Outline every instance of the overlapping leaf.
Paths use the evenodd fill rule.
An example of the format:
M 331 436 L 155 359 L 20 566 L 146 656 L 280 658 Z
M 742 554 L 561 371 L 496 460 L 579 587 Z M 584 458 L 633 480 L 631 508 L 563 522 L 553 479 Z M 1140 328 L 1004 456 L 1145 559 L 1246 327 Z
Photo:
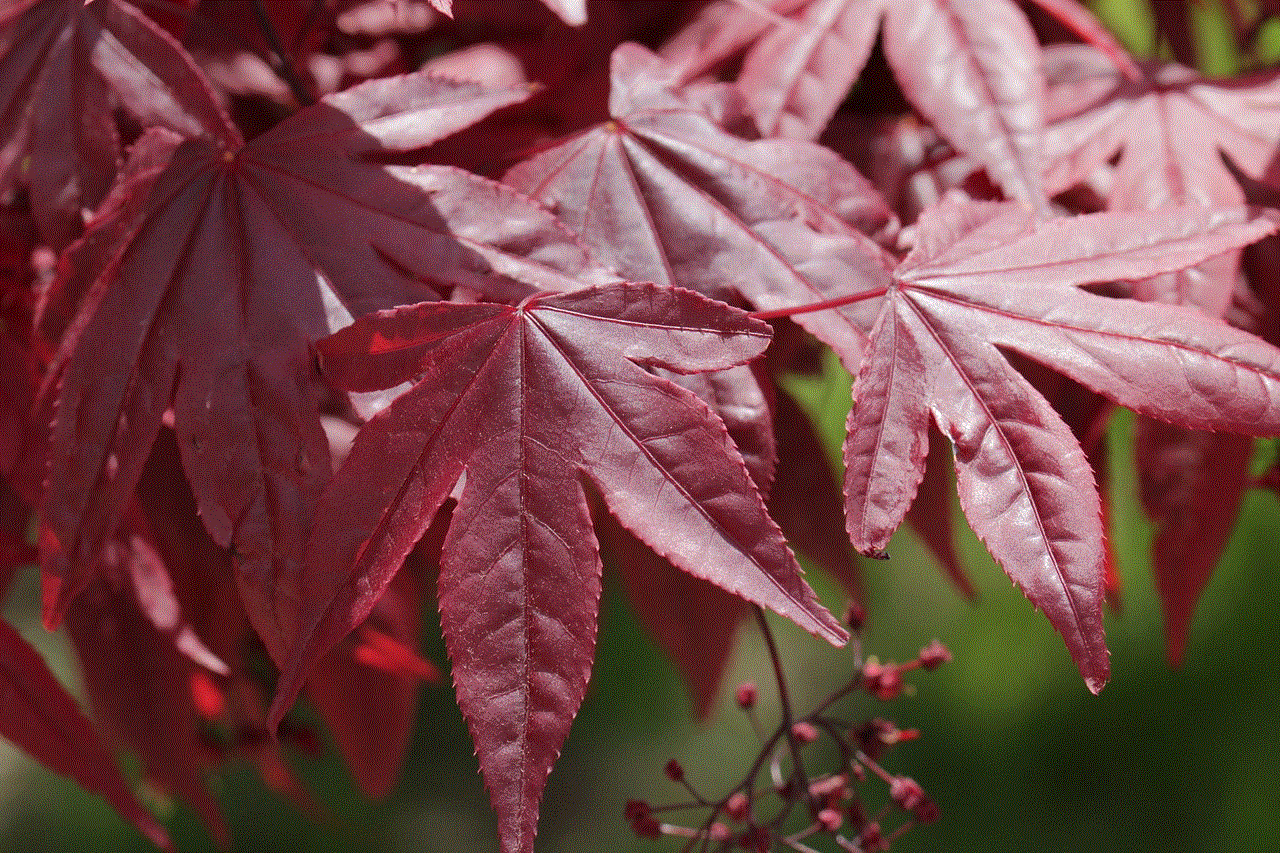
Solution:
M 75 780 L 87 790 L 100 794 L 154 843 L 166 850 L 173 850 L 167 836 L 157 821 L 137 803 L 90 722 L 48 669 L 39 655 L 5 620 L 0 620 L 0 733 L 24 749 L 46 766 Z
M 95 208 L 110 188 L 119 157 L 113 105 L 120 103 L 146 125 L 162 125 L 189 136 L 206 134 L 230 148 L 239 142 L 239 133 L 222 112 L 194 62 L 171 37 L 125 0 L 28 0 L 0 12 L 0 193 L 20 182 L 30 187 L 44 238 L 60 248 L 80 231 L 82 212 Z
M 307 634 L 290 655 L 272 714 L 277 719 L 319 657 L 364 616 L 460 478 L 465 482 L 444 543 L 438 598 L 460 706 L 468 721 L 498 816 L 504 851 L 531 851 L 542 787 L 584 693 L 594 651 L 600 565 L 583 488 L 590 483 L 620 522 L 679 568 L 790 618 L 814 633 L 839 642 L 845 634 L 810 592 L 720 421 L 692 394 L 641 369 L 638 364 L 685 372 L 728 368 L 760 353 L 769 340 L 768 325 L 688 291 L 645 284 L 612 286 L 530 298 L 518 306 L 430 303 L 372 315 L 318 345 L 325 370 L 338 384 L 352 390 L 379 388 L 417 377 L 418 383 L 365 426 L 317 511 L 316 534 L 308 549 Z
M 323 336 L 369 310 L 434 298 L 432 288 L 401 270 L 412 265 L 440 283 L 464 285 L 507 275 L 563 289 L 564 270 L 581 273 L 588 263 L 573 239 L 544 210 L 504 188 L 454 169 L 382 167 L 368 159 L 379 152 L 419 147 L 526 95 L 525 88 L 494 90 L 417 75 L 369 82 L 306 109 L 235 152 L 200 137 L 179 144 L 163 170 L 148 175 L 146 196 L 115 206 L 81 241 L 95 252 L 70 252 L 45 311 L 50 337 L 62 336 L 57 406 L 43 514 L 47 620 L 55 619 L 86 580 L 96 553 L 118 522 L 167 409 L 171 408 L 184 466 L 210 534 L 235 552 L 240 586 L 253 624 L 273 653 L 295 641 L 300 557 L 315 499 L 329 474 L 329 449 L 317 417 L 308 340 Z
M 753 4 L 721 13 L 732 25 L 721 24 L 700 42 L 676 40 L 665 53 L 683 68 L 696 70 L 754 41 L 745 57 L 738 84 L 763 135 L 813 139 L 822 132 L 860 74 L 881 31 L 883 49 L 904 94 L 956 148 L 980 162 L 1010 197 L 1043 206 L 1044 194 L 1040 173 L 1040 137 L 1043 127 L 1044 89 L 1039 45 L 1023 13 L 1009 0 L 934 0 L 902 4 L 885 0 L 812 0 L 804 5 L 774 3 L 789 19 Z
M 1076 288 L 1080 284 L 1167 272 L 1248 243 L 1272 229 L 1264 221 L 1245 222 L 1241 211 L 1186 207 L 1151 215 L 1109 214 L 1044 221 L 1016 205 L 965 203 L 953 197 L 920 218 L 915 248 L 891 275 L 869 284 L 885 291 L 865 362 L 857 376 L 845 450 L 847 521 L 854 544 L 867 553 L 881 550 L 903 518 L 922 476 L 931 418 L 953 445 L 961 504 L 973 527 L 1006 571 L 1059 630 L 1091 690 L 1101 689 L 1109 670 L 1102 629 L 1103 559 L 1099 501 L 1089 464 L 1070 430 L 1044 399 L 1001 355 L 1000 348 L 1016 351 L 1146 415 L 1192 427 L 1262 434 L 1280 430 L 1280 350 L 1190 309 L 1128 301 L 1123 304 Z
M 1102 54 L 1092 48 L 1057 46 L 1047 54 L 1050 72 L 1050 127 L 1046 140 L 1050 184 L 1058 189 L 1087 178 L 1116 159 L 1107 201 L 1110 209 L 1156 210 L 1175 204 L 1237 204 L 1244 196 L 1219 154 L 1224 152 L 1251 174 L 1259 173 L 1274 155 L 1280 116 L 1280 77 L 1272 73 L 1226 81 L 1208 79 L 1181 65 L 1149 63 L 1138 76 L 1122 76 Z M 1155 550 L 1171 661 L 1180 659 L 1193 604 L 1216 564 L 1235 521 L 1248 474 L 1247 442 L 1231 437 L 1214 437 L 1141 419 L 1136 447 L 1143 502 L 1158 528 Z M 1194 306 L 1216 316 L 1224 316 L 1231 305 L 1238 271 L 1238 253 L 1229 253 L 1192 268 L 1135 283 L 1134 293 L 1138 298 Z
M 762 310 L 794 307 L 848 294 L 848 286 L 883 266 L 878 250 L 861 232 L 881 229 L 890 217 L 878 195 L 852 166 L 827 149 L 803 141 L 775 140 L 748 142 L 727 133 L 671 91 L 670 69 L 641 46 L 627 43 L 614 51 L 610 110 L 614 120 L 568 140 L 513 168 L 503 180 L 545 202 L 594 249 L 625 277 L 687 287 L 714 297 L 731 299 L 736 292 Z M 798 316 L 796 321 L 834 348 L 849 369 L 857 369 L 866 336 L 853 308 Z

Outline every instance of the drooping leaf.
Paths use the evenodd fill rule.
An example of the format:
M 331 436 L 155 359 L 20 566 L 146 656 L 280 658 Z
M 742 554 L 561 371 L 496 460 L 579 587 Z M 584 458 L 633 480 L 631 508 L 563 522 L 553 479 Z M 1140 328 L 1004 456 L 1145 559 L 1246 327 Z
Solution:
M 217 804 L 205 786 L 198 729 L 199 713 L 187 684 L 196 666 L 167 632 L 159 631 L 140 605 L 129 575 L 136 572 L 133 561 L 155 559 L 144 544 L 131 535 L 104 550 L 104 570 L 68 610 L 67 627 L 84 673 L 86 689 L 95 717 L 112 743 L 137 752 L 147 776 L 164 791 L 190 804 L 209 828 L 215 840 L 225 848 L 230 838 Z
M 869 275 L 868 268 L 883 266 L 878 249 L 860 232 L 880 230 L 890 217 L 878 195 L 854 168 L 827 149 L 803 141 L 773 140 L 746 142 L 723 131 L 709 117 L 678 98 L 671 88 L 670 69 L 638 45 L 628 44 L 615 50 L 610 105 L 613 121 L 572 138 L 515 167 L 503 179 L 547 204 L 624 277 L 690 288 L 717 298 L 732 298 L 735 291 L 761 310 L 792 307 L 848 294 L 849 283 Z M 838 352 L 848 369 L 856 369 L 866 338 L 853 308 L 798 316 L 796 320 Z
M 955 548 L 952 504 L 955 485 L 945 466 L 949 465 L 950 452 L 946 440 L 933 424 L 930 428 L 923 474 L 915 496 L 905 516 L 908 523 L 929 549 L 958 591 L 970 600 L 976 599 L 976 590 L 961 564 Z
M 20 183 L 29 185 L 42 234 L 57 248 L 64 246 L 80 231 L 82 212 L 94 209 L 110 188 L 119 157 L 117 133 L 112 108 L 116 100 L 145 125 L 164 125 L 186 136 L 207 135 L 229 150 L 239 143 L 239 132 L 219 107 L 203 75 L 176 41 L 125 0 L 26 0 L 0 12 L 0 194 Z
M 1266 434 L 1280 428 L 1280 350 L 1190 309 L 1129 301 L 1122 303 L 1078 289 L 1080 284 L 1168 272 L 1253 241 L 1272 229 L 1265 221 L 1244 221 L 1243 211 L 1184 208 L 1153 215 L 1110 213 L 1045 221 L 1015 204 L 967 203 L 951 198 L 920 218 L 914 248 L 893 273 L 874 283 L 885 289 L 866 358 L 856 380 L 845 448 L 847 525 L 855 545 L 868 554 L 881 551 L 907 511 L 922 476 L 930 419 L 953 443 L 961 505 L 971 524 L 1009 575 L 1059 630 L 1091 690 L 1101 689 L 1109 671 L 1101 624 L 1103 552 L 1100 507 L 1092 472 L 1075 436 L 1048 403 L 1001 355 L 1001 348 L 1019 353 L 1143 414 L 1191 427 Z
M 846 635 L 810 592 L 721 424 L 696 397 L 628 362 L 686 372 L 728 368 L 760 353 L 769 338 L 768 325 L 691 292 L 645 284 L 612 286 L 531 298 L 518 305 L 428 303 L 370 316 L 318 344 L 324 369 L 340 387 L 364 391 L 419 377 L 417 384 L 366 425 L 317 510 L 316 534 L 309 547 L 306 615 L 311 629 L 289 656 L 272 714 L 277 720 L 318 658 L 362 619 L 460 478 L 465 481 L 444 545 L 438 596 L 460 707 L 467 718 L 498 817 L 503 850 L 531 851 L 541 790 L 582 698 L 593 655 L 600 566 L 582 486 L 588 480 L 618 520 L 673 564 L 748 600 L 771 608 L 816 634 L 838 642 Z
M 167 850 L 173 849 L 165 832 L 156 820 L 138 804 L 88 719 L 83 715 L 75 701 L 62 687 L 35 650 L 4 620 L 0 620 L 0 734 L 19 746 L 50 769 L 70 777 L 87 790 L 101 795 L 126 819 L 155 844 Z
M 1254 442 L 1246 436 L 1193 431 L 1147 419 L 1140 419 L 1135 438 L 1135 458 L 1141 475 L 1139 492 L 1143 505 L 1157 527 L 1153 553 L 1153 570 L 1163 609 L 1166 652 L 1170 665 L 1179 665 L 1184 655 L 1190 623 L 1198 599 L 1220 559 L 1237 519 L 1243 496 L 1249 485 Z
M 883 24 L 882 47 L 905 96 L 955 147 L 982 165 L 1009 196 L 1042 208 L 1046 202 L 1040 173 L 1044 99 L 1040 47 L 1023 13 L 1011 0 L 935 0 L 901 4 L 885 0 L 811 0 L 785 19 L 769 21 L 763 14 L 738 13 L 737 47 L 755 41 L 746 54 L 738 84 L 763 135 L 816 139 L 860 75 Z M 696 66 L 692 44 L 684 43 L 666 52 L 675 62 Z M 732 53 L 728 45 L 709 40 L 719 56 Z
M 305 690 L 320 712 L 361 789 L 371 797 L 385 796 L 396 783 L 410 740 L 422 680 L 438 680 L 441 674 L 416 654 L 425 602 L 429 603 L 438 573 L 439 554 L 451 515 L 446 502 L 425 535 L 359 628 L 321 660 L 309 679 Z
M 373 81 L 319 102 L 232 154 L 201 138 L 181 143 L 140 204 L 122 204 L 85 236 L 86 244 L 109 235 L 87 288 L 74 264 L 63 268 L 46 315 L 74 319 L 64 337 L 48 486 L 43 507 L 48 620 L 55 620 L 86 578 L 94 556 L 116 525 L 167 409 L 171 406 L 184 466 L 211 536 L 235 551 L 238 581 L 254 626 L 274 655 L 294 641 L 299 564 L 314 502 L 329 473 L 329 450 L 319 423 L 308 343 L 372 309 L 436 298 L 432 287 L 403 271 L 407 266 L 428 270 L 434 282 L 465 285 L 505 274 L 560 287 L 564 269 L 581 274 L 588 262 L 574 240 L 541 209 L 503 187 L 452 169 L 387 167 L 369 161 L 377 153 L 421 146 L 528 94 L 525 88 L 494 91 L 419 75 Z
M 641 625 L 678 668 L 692 695 L 695 714 L 703 719 L 709 714 L 733 647 L 737 626 L 750 612 L 750 604 L 708 582 L 683 572 L 643 543 L 607 512 L 592 513 L 600 540 L 613 559 L 632 609 Z M 750 366 L 741 366 L 719 371 L 685 375 L 655 368 L 653 373 L 697 395 L 722 420 L 757 489 L 766 493 L 774 476 L 777 456 L 770 408 Z
M 188 687 L 191 701 L 207 725 L 223 729 L 220 740 L 200 741 L 201 752 L 211 752 L 208 761 L 218 761 L 242 754 L 256 765 L 265 785 L 291 799 L 305 814 L 318 815 L 320 809 L 284 759 L 284 747 L 291 742 L 289 737 L 274 738 L 266 730 L 266 699 L 250 662 L 253 632 L 232 579 L 235 574 L 230 553 L 213 541 L 199 519 L 195 499 L 182 471 L 179 450 L 172 431 L 164 428 L 158 438 L 138 484 L 138 502 L 183 613 L 198 636 L 231 671 L 227 678 L 199 668 L 192 670 Z
M 595 523 L 599 538 L 609 558 L 605 564 L 615 566 L 633 613 L 646 632 L 677 668 L 690 692 L 695 716 L 705 720 L 710 712 L 733 648 L 737 628 L 750 612 L 750 603 L 702 579 L 681 571 L 641 541 L 608 513 L 604 511 Z
M 771 515 L 785 534 L 789 544 L 824 570 L 838 582 L 851 599 L 860 602 L 864 600 L 860 572 L 844 529 L 843 504 L 838 485 L 838 475 L 832 468 L 815 429 L 799 406 L 782 390 L 774 396 L 775 428 L 779 465 L 766 502 Z

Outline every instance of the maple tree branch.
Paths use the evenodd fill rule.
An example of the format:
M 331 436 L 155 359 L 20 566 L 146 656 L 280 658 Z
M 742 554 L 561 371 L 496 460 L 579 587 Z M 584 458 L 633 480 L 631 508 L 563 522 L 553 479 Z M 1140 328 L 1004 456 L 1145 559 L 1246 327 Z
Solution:
M 794 723 L 794 716 L 785 677 L 776 643 L 763 611 L 758 605 L 753 605 L 754 614 L 767 647 L 778 688 L 782 720 L 781 729 L 785 736 L 792 761 L 792 777 L 802 780 L 807 779 L 800 751 L 800 745 L 793 729 Z M 806 783 L 802 791 L 803 798 L 811 813 L 816 815 L 816 809 Z
M 883 296 L 887 293 L 887 288 L 878 288 L 820 302 L 769 310 L 751 312 L 752 318 L 764 320 L 783 317 L 788 317 L 803 313 L 808 313 L 842 307 L 858 302 Z
M 274 56 L 275 62 L 271 63 L 273 70 L 288 86 L 292 95 L 299 105 L 304 107 L 315 103 L 317 99 L 310 91 L 293 66 L 282 46 L 278 36 L 266 12 L 262 0 L 252 0 L 252 6 L 256 20 L 271 52 Z

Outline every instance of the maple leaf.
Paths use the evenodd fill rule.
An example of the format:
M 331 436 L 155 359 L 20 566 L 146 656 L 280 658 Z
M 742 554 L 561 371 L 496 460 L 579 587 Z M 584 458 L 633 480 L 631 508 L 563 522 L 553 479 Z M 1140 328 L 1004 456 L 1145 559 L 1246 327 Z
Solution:
M 903 4 L 886 0 L 814 0 L 796 9 L 794 4 L 773 4 L 792 16 L 783 19 L 756 5 L 724 13 L 734 26 L 721 26 L 701 44 L 685 38 L 668 47 L 666 54 L 690 73 L 750 42 L 737 83 L 762 135 L 814 139 L 822 132 L 862 71 L 881 30 L 883 50 L 905 96 L 958 149 L 982 164 L 1009 196 L 1042 207 L 1046 201 L 1040 174 L 1040 137 L 1043 125 L 1044 92 L 1040 47 L 1022 11 L 1010 0 L 936 0 Z
M 611 121 L 569 139 L 510 170 L 503 180 L 547 204 L 598 254 L 626 278 L 689 288 L 713 297 L 731 299 L 735 291 L 759 309 L 783 309 L 848 294 L 848 283 L 872 274 L 863 268 L 882 265 L 878 250 L 861 232 L 881 229 L 891 216 L 875 191 L 853 167 L 829 150 L 800 140 L 745 141 L 722 130 L 706 115 L 673 93 L 669 67 L 638 44 L 621 45 L 612 59 Z M 830 345 L 854 371 L 865 346 L 865 333 L 852 308 L 797 316 L 796 321 Z
M 362 619 L 460 478 L 465 480 L 443 547 L 438 599 L 460 707 L 468 721 L 498 818 L 504 851 L 531 850 L 541 789 L 585 692 L 594 646 L 601 569 L 583 488 L 590 483 L 620 522 L 676 567 L 786 616 L 811 632 L 840 643 L 847 636 L 809 590 L 721 423 L 696 396 L 637 367 L 643 365 L 687 372 L 729 368 L 761 353 L 770 338 L 768 325 L 692 292 L 646 284 L 624 284 L 528 298 L 519 305 L 426 303 L 369 316 L 318 344 L 323 369 L 339 385 L 352 391 L 381 388 L 417 377 L 416 385 L 363 427 L 317 510 L 315 534 L 308 548 L 305 614 L 311 628 L 287 659 L 271 716 L 277 721 L 318 657 Z
M 228 833 L 215 800 L 205 787 L 200 747 L 199 715 L 188 685 L 195 666 L 167 633 L 157 629 L 151 614 L 145 613 L 129 575 L 138 572 L 137 561 L 150 562 L 158 559 L 145 544 L 132 537 L 104 551 L 104 569 L 73 603 L 67 615 L 67 628 L 81 664 L 88 696 L 96 718 L 111 742 L 137 751 L 149 779 L 194 807 L 221 846 L 228 844 Z
M 953 445 L 961 505 L 971 524 L 1006 572 L 1059 631 L 1091 690 L 1104 685 L 1109 669 L 1101 622 L 1103 556 L 1100 505 L 1091 470 L 1075 436 L 1048 403 L 1000 354 L 1011 349 L 1145 415 L 1195 428 L 1267 434 L 1280 430 L 1280 350 L 1191 309 L 1106 298 L 1078 289 L 1079 284 L 1164 273 L 1239 247 L 1273 230 L 1265 221 L 1244 222 L 1242 211 L 1191 207 L 1150 214 L 1110 213 L 1046 221 L 1013 204 L 967 203 L 952 195 L 920 217 L 914 249 L 867 293 L 883 295 L 866 358 L 856 379 L 845 447 L 847 524 L 853 543 L 866 554 L 881 551 L 907 511 L 922 476 L 931 418 Z
M 1213 80 L 1179 64 L 1146 63 L 1137 75 L 1121 75 L 1100 52 L 1085 46 L 1057 46 L 1046 55 L 1050 76 L 1050 125 L 1046 139 L 1050 186 L 1063 188 L 1091 176 L 1114 160 L 1107 200 L 1109 209 L 1155 210 L 1174 204 L 1239 204 L 1245 196 L 1222 157 L 1227 156 L 1255 175 L 1271 160 L 1275 149 L 1275 129 L 1280 118 L 1280 76 L 1273 72 L 1228 80 Z M 1139 419 L 1135 447 L 1143 505 L 1159 530 L 1154 546 L 1171 662 L 1180 660 L 1192 607 L 1222 552 L 1235 521 L 1248 475 L 1248 442 L 1232 437 L 1207 435 Z M 1231 307 L 1240 253 L 1231 252 L 1186 270 L 1135 282 L 1132 295 L 1142 299 L 1191 305 L 1220 317 Z
M 562 288 L 563 269 L 582 275 L 589 265 L 581 248 L 546 211 L 506 188 L 454 169 L 382 166 L 369 160 L 381 152 L 417 148 L 528 94 L 525 86 L 498 90 L 414 75 L 364 83 L 300 112 L 238 150 L 228 152 L 204 137 L 177 144 L 162 170 L 137 172 L 146 194 L 116 204 L 77 244 L 97 251 L 70 251 L 46 306 L 49 338 L 63 341 L 50 376 L 57 379 L 57 404 L 43 512 L 47 621 L 52 624 L 92 572 L 93 558 L 116 526 L 169 407 L 186 469 L 210 535 L 235 551 L 238 581 L 253 625 L 274 655 L 294 640 L 298 566 L 314 503 L 330 471 L 330 452 L 317 415 L 317 394 L 308 344 L 370 310 L 435 298 L 433 287 L 402 271 L 409 266 L 428 270 L 434 282 L 465 286 L 506 274 Z
M 47 667 L 36 651 L 4 620 L 0 619 L 0 686 L 5 700 L 0 704 L 0 734 L 22 748 L 49 768 L 75 779 L 84 788 L 99 794 L 155 844 L 166 850 L 173 849 L 165 832 L 155 819 L 136 802 L 110 754 L 105 749 L 92 725 Z
M 42 235 L 56 247 L 64 247 L 80 231 L 82 212 L 94 209 L 110 189 L 119 158 L 117 133 L 112 110 L 117 102 L 147 126 L 161 125 L 188 136 L 205 134 L 234 146 L 240 133 L 221 110 L 201 72 L 177 42 L 133 6 L 122 0 L 27 0 L 0 13 L 0 194 L 20 182 L 30 187 Z
M 1139 496 L 1148 515 L 1158 524 L 1153 549 L 1153 571 L 1163 610 L 1166 654 L 1171 666 L 1180 664 L 1186 648 L 1187 634 L 1194 608 L 1233 531 L 1244 495 L 1251 483 L 1250 469 L 1254 442 L 1246 436 L 1189 431 L 1155 421 L 1142 420 L 1135 436 L 1135 455 L 1141 467 Z
M 1044 174 L 1051 193 L 1084 181 L 1115 158 L 1115 166 L 1106 195 L 1109 210 L 1151 210 L 1186 204 L 1227 206 L 1241 203 L 1245 197 L 1219 154 L 1224 151 L 1245 172 L 1258 175 L 1274 155 L 1280 111 L 1280 74 L 1271 72 L 1226 80 L 1212 80 L 1182 65 L 1146 63 L 1138 80 L 1122 75 L 1102 53 L 1087 45 L 1056 45 L 1045 50 L 1049 84 Z M 1221 317 L 1230 303 L 1235 266 L 1234 256 L 1229 256 L 1200 275 L 1169 277 L 1145 286 L 1143 297 L 1194 305 Z

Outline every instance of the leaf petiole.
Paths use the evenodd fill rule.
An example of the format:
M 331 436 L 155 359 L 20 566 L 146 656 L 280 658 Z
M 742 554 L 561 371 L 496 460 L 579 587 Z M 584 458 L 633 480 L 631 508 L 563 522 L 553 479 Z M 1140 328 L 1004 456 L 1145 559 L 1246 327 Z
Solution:
M 887 293 L 888 287 L 882 287 L 815 303 L 768 310 L 751 312 L 750 316 L 757 319 L 765 320 L 782 317 L 788 317 L 800 314 L 838 308 L 869 299 L 879 298 Z

